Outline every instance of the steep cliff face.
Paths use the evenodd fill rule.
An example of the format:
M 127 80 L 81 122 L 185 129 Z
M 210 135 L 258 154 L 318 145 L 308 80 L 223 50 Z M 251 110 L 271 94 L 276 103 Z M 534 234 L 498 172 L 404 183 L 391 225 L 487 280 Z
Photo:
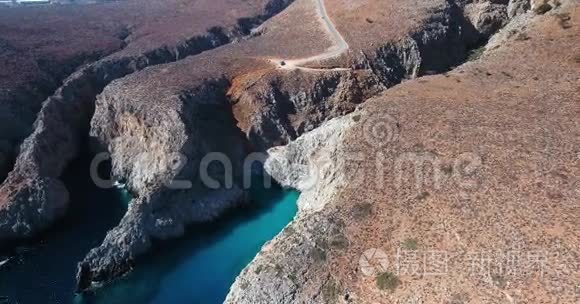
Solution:
M 324 269 L 327 265 L 327 252 L 341 249 L 348 245 L 349 241 L 344 235 L 345 224 L 343 220 L 326 216 L 327 203 L 334 202 L 343 188 L 348 186 L 353 161 L 358 159 L 348 153 L 353 149 L 346 144 L 346 136 L 354 126 L 361 123 L 361 117 L 367 117 L 372 115 L 360 109 L 350 114 L 330 120 L 286 145 L 272 148 L 268 150 L 269 157 L 265 164 L 265 170 L 283 186 L 299 190 L 301 194 L 298 201 L 299 213 L 296 219 L 277 237 L 263 247 L 260 253 L 249 266 L 245 268 L 231 288 L 226 303 L 335 303 L 335 292 L 341 287 Z
M 112 174 L 118 180 L 124 180 L 129 190 L 138 195 L 147 195 L 168 185 L 172 180 L 180 178 L 191 180 L 197 179 L 198 167 L 202 156 L 212 152 L 228 152 L 227 156 L 239 167 L 243 155 L 244 145 L 241 134 L 235 126 L 234 119 L 231 114 L 231 105 L 225 97 L 225 91 L 229 84 L 225 78 L 205 79 L 202 84 L 189 91 L 182 92 L 178 95 L 158 96 L 153 105 L 147 102 L 152 96 L 144 96 L 123 94 L 123 83 L 111 85 L 98 97 L 95 114 L 91 122 L 90 136 L 111 154 L 112 166 Z M 229 149 L 224 149 L 229 142 Z
M 2 200 L 9 201 L 14 206 L 19 207 L 3 208 L 0 212 L 0 232 L 5 240 L 25 236 L 31 236 L 39 229 L 45 229 L 56 219 L 62 217 L 66 210 L 68 199 L 68 193 L 63 183 L 59 180 L 51 177 L 25 176 L 12 177 L 8 185 L 2 188 Z
M 465 61 L 472 49 L 478 46 L 507 22 L 507 14 L 501 14 L 496 18 L 488 18 L 484 16 L 485 10 L 480 8 L 472 9 L 475 5 L 491 5 L 488 1 L 475 4 L 457 3 L 450 1 L 433 12 L 415 29 L 398 40 L 385 43 L 371 51 L 353 54 L 351 69 L 331 68 L 309 69 L 283 69 L 260 71 L 241 76 L 233 80 L 233 84 L 228 93 L 234 104 L 234 113 L 241 129 L 247 136 L 255 149 L 263 151 L 271 147 L 285 144 L 330 119 L 352 112 L 356 106 L 377 93 L 402 81 L 423 75 L 444 72 Z M 506 12 L 507 3 L 494 4 L 499 11 Z M 470 19 L 469 13 L 476 10 L 478 15 Z
M 235 79 L 228 93 L 233 104 L 234 114 L 239 123 L 239 127 L 245 134 L 254 148 L 260 151 L 264 151 L 270 147 L 285 144 L 295 139 L 300 135 L 315 128 L 325 121 L 353 111 L 357 105 L 382 89 L 381 84 L 367 71 L 337 70 L 272 70 L 244 75 Z
M 246 149 L 245 138 L 236 126 L 229 101 L 225 97 L 229 82 L 222 78 L 211 80 L 205 79 L 199 86 L 176 95 L 151 96 L 151 92 L 141 91 L 148 96 L 139 96 L 138 89 L 135 94 L 122 94 L 125 83 L 121 82 L 108 86 L 98 99 L 96 111 L 92 121 L 91 136 L 110 153 L 113 175 L 116 179 L 126 181 L 126 185 L 134 196 L 129 210 L 119 225 L 109 232 L 101 245 L 91 251 L 79 266 L 78 283 L 81 290 L 90 287 L 91 283 L 110 280 L 129 270 L 135 258 L 145 253 L 150 247 L 151 241 L 177 237 L 184 233 L 186 224 L 212 220 L 228 208 L 245 201 L 245 193 L 242 178 L 242 170 Z M 154 100 L 155 104 L 149 104 L 146 100 Z
M 83 122 L 89 119 L 91 110 L 88 104 L 96 92 L 85 72 L 81 71 L 71 76 L 55 94 L 45 102 L 39 114 L 34 132 L 23 142 L 19 156 L 14 167 L 0 188 L 0 192 L 5 194 L 0 203 L 0 210 L 5 215 L 0 230 L 0 240 L 5 241 L 9 239 L 30 236 L 48 226 L 56 219 L 63 215 L 68 203 L 68 195 L 65 187 L 58 179 L 67 163 L 76 156 L 79 141 L 83 128 Z M 40 198 L 39 204 L 47 207 L 36 208 L 20 204 L 27 196 Z M 60 194 L 43 195 L 44 192 Z M 42 183 L 43 187 L 31 187 Z M 40 182 L 49 179 L 49 184 Z M 27 227 L 24 231 L 17 227 Z M 50 210 L 56 210 L 59 212 L 46 212 Z M 35 218 L 43 221 L 33 220 Z
M 299 137 L 285 146 L 274 147 L 268 150 L 268 157 L 264 166 L 265 171 L 284 187 L 296 189 L 301 193 L 298 203 L 300 211 L 307 212 L 312 212 L 322 209 L 324 202 L 331 201 L 334 194 L 344 184 L 344 171 L 348 160 L 335 158 L 334 156 L 344 153 L 346 148 L 342 146 L 345 134 L 360 118 L 361 114 L 357 112 L 330 120 L 319 127 Z
M 122 48 L 124 44 L 123 39 L 123 30 L 120 26 L 108 31 L 92 30 L 98 32 L 100 37 L 93 40 L 88 37 L 95 34 L 90 30 L 85 30 L 72 36 L 65 32 L 59 39 L 68 41 L 63 43 L 54 37 L 36 37 L 37 33 L 31 34 L 31 29 L 14 30 L 22 37 L 14 38 L 10 31 L 11 26 L 3 24 L 4 20 L 0 24 L 0 64 L 3 68 L 0 72 L 0 82 L 2 86 L 0 93 L 0 180 L 1 183 L 12 168 L 22 142 L 33 130 L 33 123 L 45 99 L 54 93 L 57 88 L 62 85 L 65 79 L 81 66 L 95 61 Z M 38 40 L 35 45 L 28 49 L 17 38 L 24 40 Z M 62 24 L 56 24 L 54 31 L 62 30 Z M 79 42 L 85 40 L 83 44 Z
M 577 266 L 573 262 L 578 254 L 575 218 L 569 216 L 577 207 L 578 166 L 576 142 L 579 129 L 574 117 L 578 114 L 577 66 L 578 3 L 568 2 L 544 17 L 526 13 L 515 19 L 488 44 L 482 57 L 441 75 L 423 77 L 402 83 L 365 102 L 350 116 L 354 120 L 340 123 L 351 127 L 338 131 L 325 124 L 284 147 L 271 148 L 272 160 L 287 166 L 266 166 L 283 184 L 300 189 L 305 178 L 305 164 L 313 163 L 325 173 L 311 185 L 323 187 L 318 198 L 307 191 L 299 203 L 301 207 L 299 215 L 279 236 L 267 244 L 231 287 L 226 303 L 430 303 L 573 302 L 577 295 L 575 291 Z M 475 256 L 497 264 L 482 271 L 471 268 Z M 542 268 L 529 267 L 530 257 L 539 252 L 544 255 Z M 523 259 L 513 271 L 506 271 L 509 253 Z M 318 153 L 330 150 L 331 164 L 325 167 Z M 338 143 L 318 134 L 339 134 Z M 345 160 L 347 166 L 335 165 L 337 159 Z M 541 84 L 551 83 L 549 90 Z M 563 59 L 554 63 L 554 56 Z M 434 254 L 443 254 L 430 261 Z M 305 206 L 323 206 L 314 209 Z
M 104 281 L 115 277 L 127 270 L 137 257 L 149 249 L 151 240 L 180 236 L 188 223 L 211 219 L 230 206 L 243 201 L 244 193 L 238 179 L 234 178 L 233 188 L 210 191 L 199 186 L 198 166 L 203 156 L 210 152 L 220 152 L 227 156 L 232 165 L 235 176 L 240 174 L 245 151 L 241 147 L 263 151 L 273 146 L 288 143 L 331 119 L 354 111 L 357 105 L 388 87 L 426 72 L 447 70 L 467 56 L 467 51 L 483 34 L 461 30 L 469 24 L 457 6 L 449 4 L 429 17 L 406 39 L 387 43 L 372 56 L 364 56 L 351 68 L 300 68 L 292 69 L 252 66 L 255 61 L 237 60 L 238 70 L 230 67 L 235 59 L 228 59 L 210 54 L 178 64 L 157 67 L 112 84 L 98 98 L 96 111 L 91 126 L 91 134 L 104 149 L 111 153 L 113 173 L 116 179 L 123 181 L 136 197 L 132 204 L 136 205 L 98 248 L 94 249 L 79 266 L 79 289 L 90 287 L 91 282 Z M 300 186 L 304 193 L 300 205 L 307 209 L 318 209 L 313 202 L 332 195 L 329 191 L 337 186 L 333 183 L 310 189 Z M 305 159 L 295 159 L 296 163 L 289 168 L 273 170 L 273 162 L 267 163 L 269 173 L 276 174 L 283 185 L 292 178 L 281 175 L 295 176 L 311 164 Z M 354 121 L 349 118 L 331 123 L 336 129 L 316 135 L 330 142 L 337 142 L 342 122 Z M 179 191 L 167 187 L 167 183 L 178 178 L 194 181 L 193 190 Z M 177 172 L 171 168 L 177 154 L 187 157 L 188 163 Z M 173 83 L 157 80 L 170 72 L 185 77 Z M 198 81 L 206 77 L 216 77 L 221 74 L 226 75 L 207 82 Z M 190 68 L 199 68 L 200 71 L 184 73 Z M 337 151 L 324 154 L 330 159 Z M 280 153 L 298 155 L 298 151 Z M 245 136 L 237 131 L 235 122 Z M 326 176 L 331 170 L 319 173 Z M 217 105 L 217 110 L 206 110 Z
M 34 129 L 21 145 L 14 167 L 0 188 L 0 192 L 4 194 L 0 203 L 0 212 L 5 215 L 0 225 L 0 241 L 28 237 L 42 230 L 64 214 L 68 201 L 66 190 L 58 179 L 65 167 L 77 154 L 81 138 L 86 135 L 90 119 L 93 113 L 95 97 L 112 81 L 150 66 L 175 61 L 227 43 L 237 38 L 239 34 L 249 32 L 244 26 L 251 26 L 270 17 L 292 2 L 287 0 L 273 0 L 266 3 L 262 10 L 257 9 L 254 15 L 242 20 L 232 28 L 225 29 L 216 27 L 212 28 L 206 33 L 189 39 L 174 46 L 165 46 L 147 51 L 141 54 L 126 56 L 114 54 L 97 62 L 84 67 L 67 78 L 59 89 L 45 101 L 37 117 Z M 19 204 L 25 196 L 42 198 L 41 204 L 47 208 L 26 208 L 33 206 Z M 40 183 L 43 187 L 29 187 Z M 43 195 L 44 192 L 60 194 Z M 5 155 L 0 155 L 2 159 L 10 158 Z
M 372 53 L 367 54 L 361 53 L 355 58 L 353 68 L 369 68 L 387 88 L 399 83 L 404 80 L 427 74 L 439 73 L 448 70 L 464 61 L 470 49 L 474 48 L 482 40 L 491 35 L 494 31 L 482 32 L 478 31 L 473 23 L 464 16 L 465 9 L 464 5 L 458 4 L 454 1 L 450 1 L 430 14 L 430 18 L 426 20 L 415 30 L 396 41 L 380 46 Z
M 97 98 L 95 113 L 91 122 L 90 135 L 94 142 L 110 155 L 114 179 L 124 182 L 134 197 L 129 210 L 119 225 L 109 232 L 102 244 L 91 251 L 79 266 L 78 282 L 80 290 L 91 287 L 92 283 L 111 280 L 129 270 L 136 258 L 148 251 L 153 240 L 161 240 L 182 236 L 187 224 L 212 220 L 229 208 L 246 201 L 242 173 L 244 158 L 247 154 L 245 137 L 237 127 L 226 92 L 231 83 L 223 76 L 219 76 L 223 68 L 216 66 L 205 74 L 166 86 L 157 80 L 160 74 L 165 74 L 170 69 L 180 69 L 181 65 L 176 63 L 154 70 L 147 70 L 112 83 Z M 187 62 L 194 64 L 198 58 L 190 58 Z

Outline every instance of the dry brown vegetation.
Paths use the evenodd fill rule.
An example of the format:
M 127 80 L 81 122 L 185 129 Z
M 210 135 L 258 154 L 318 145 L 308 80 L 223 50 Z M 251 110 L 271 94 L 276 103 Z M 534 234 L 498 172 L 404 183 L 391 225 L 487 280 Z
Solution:
M 380 148 L 365 141 L 361 127 L 354 130 L 345 144 L 373 160 L 360 164 L 359 172 L 366 172 L 367 184 L 345 187 L 328 217 L 344 219 L 347 224 L 347 237 L 353 241 L 346 254 L 333 254 L 328 257 L 330 273 L 341 280 L 357 299 L 356 303 L 393 303 L 397 301 L 418 301 L 424 303 L 571 303 L 577 299 L 578 209 L 577 191 L 579 184 L 580 169 L 577 157 L 580 134 L 577 119 L 580 115 L 578 80 L 580 65 L 572 62 L 580 44 L 579 10 L 570 11 L 569 28 L 562 27 L 558 18 L 542 15 L 526 32 L 530 40 L 511 39 L 483 59 L 463 66 L 444 75 L 426 77 L 399 85 L 363 105 L 369 113 L 389 113 L 402 125 L 398 140 Z M 473 153 L 481 157 L 482 164 L 459 184 L 450 179 L 440 187 L 434 187 L 429 164 L 425 169 L 427 183 L 422 189 L 430 194 L 421 198 L 412 178 L 397 188 L 391 174 L 387 173 L 387 182 L 378 187 L 374 185 L 374 157 L 381 152 L 388 167 L 403 153 L 435 153 L 443 165 L 451 163 L 462 153 Z M 432 275 L 402 273 L 400 286 L 392 293 L 381 292 L 376 286 L 377 281 L 360 273 L 358 262 L 361 253 L 370 248 L 381 248 L 392 258 L 388 271 L 396 271 L 394 262 L 397 251 L 408 247 L 408 237 L 417 237 L 421 244 L 416 261 L 421 268 L 423 255 L 432 251 L 448 253 L 447 269 L 443 275 Z M 362 221 L 350 221 L 348 211 L 360 200 L 373 202 L 373 218 Z M 478 259 L 474 270 L 469 259 L 476 253 L 485 254 L 481 258 L 490 259 L 489 267 L 478 273 Z M 544 265 L 530 270 L 529 264 L 534 253 L 545 255 Z M 518 254 L 520 264 L 509 270 L 504 254 Z
M 307 254 L 316 264 L 306 275 L 316 278 L 332 278 L 320 290 L 330 303 L 340 298 L 361 303 L 387 303 L 418 298 L 427 303 L 495 303 L 515 300 L 519 303 L 571 303 L 576 299 L 578 230 L 578 141 L 580 45 L 579 11 L 572 10 L 563 14 L 537 16 L 531 26 L 516 32 L 501 46 L 484 54 L 482 48 L 474 52 L 473 61 L 447 73 L 407 81 L 365 102 L 362 108 L 366 113 L 387 114 L 395 118 L 400 133 L 395 142 L 374 144 L 367 141 L 361 130 L 369 116 L 355 116 L 359 126 L 351 131 L 345 144 L 373 159 L 357 165 L 358 172 L 370 174 L 362 186 L 352 181 L 326 209 L 315 215 L 339 221 L 344 228 L 333 241 L 317 239 L 313 250 Z M 173 0 L 167 1 L 131 1 L 93 6 L 0 11 L 0 67 L 0 82 L 5 93 L 19 86 L 33 88 L 44 78 L 52 78 L 58 69 L 52 66 L 45 68 L 41 63 L 73 62 L 81 54 L 120 56 L 139 53 L 177 43 L 215 26 L 236 25 L 240 17 L 266 1 L 206 0 Z M 266 59 L 311 57 L 333 46 L 319 23 L 311 1 L 298 1 L 255 31 L 255 36 L 194 56 L 134 73 L 108 86 L 106 92 L 131 106 L 132 114 L 146 117 L 179 109 L 183 100 L 174 97 L 197 87 L 209 79 L 226 79 L 230 84 L 226 97 L 231 101 L 256 87 L 256 97 L 275 86 L 297 94 L 308 91 L 301 86 L 328 71 L 278 69 Z M 444 5 L 447 1 L 409 1 L 403 6 L 398 1 L 348 0 L 327 0 L 328 12 L 349 44 L 348 58 L 404 38 Z M 393 257 L 400 248 L 421 254 L 428 250 L 451 253 L 445 275 L 396 275 L 391 267 L 377 276 L 362 276 L 357 268 L 360 255 L 369 248 L 380 248 Z M 377 187 L 373 183 L 377 151 L 391 164 L 403 153 L 429 153 L 444 162 L 441 171 L 448 182 L 440 188 L 428 183 L 419 192 L 412 184 L 399 187 L 390 182 Z M 532 252 L 545 249 L 556 257 L 540 278 L 537 272 L 512 274 L 488 273 L 483 276 L 471 276 L 463 262 L 471 252 Z M 456 173 L 455 160 L 465 152 L 479 157 L 480 165 L 465 176 L 467 184 L 457 184 L 450 176 Z M 250 103 L 234 105 L 234 114 L 244 132 L 250 127 L 252 119 L 265 105 Z M 345 67 L 352 61 L 340 58 L 319 66 Z M 291 123 L 298 126 L 305 120 L 300 113 L 292 113 Z M 283 268 L 275 263 L 274 270 L 282 276 Z M 254 273 L 262 274 L 270 270 L 259 268 Z M 344 112 L 354 110 L 354 101 Z M 297 276 L 291 272 L 288 276 L 293 282 Z
M 204 35 L 210 28 L 220 26 L 227 27 L 236 26 L 239 19 L 264 6 L 267 1 L 259 0 L 244 2 L 229 0 L 212 1 L 204 0 L 137 1 L 131 0 L 91 5 L 69 5 L 0 9 L 0 81 L 3 93 L 14 90 L 21 86 L 27 86 L 31 89 L 47 77 L 59 82 L 83 62 L 89 62 L 122 49 L 117 55 L 139 54 L 165 45 L 173 46 L 196 35 Z

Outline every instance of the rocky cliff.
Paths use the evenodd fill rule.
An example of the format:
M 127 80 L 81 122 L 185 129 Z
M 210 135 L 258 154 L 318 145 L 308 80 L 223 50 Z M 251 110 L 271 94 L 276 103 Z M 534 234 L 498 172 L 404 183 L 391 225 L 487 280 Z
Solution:
M 422 77 L 402 83 L 367 101 L 350 115 L 330 121 L 285 146 L 269 149 L 273 163 L 286 165 L 267 166 L 272 175 L 288 186 L 304 190 L 304 181 L 309 186 L 299 200 L 300 212 L 292 223 L 276 238 L 266 245 L 234 283 L 226 303 L 490 303 L 573 302 L 577 296 L 575 279 L 578 235 L 574 231 L 578 181 L 577 140 L 578 91 L 576 87 L 578 66 L 578 16 L 577 2 L 563 2 L 543 16 L 527 12 L 513 19 L 486 47 L 481 57 L 441 75 Z M 320 161 L 320 154 L 330 154 L 328 162 Z M 534 264 L 538 255 L 543 267 Z M 541 84 L 551 83 L 549 91 Z
M 493 18 L 485 18 L 485 9 L 479 8 L 490 4 L 489 2 L 465 3 L 447 2 L 437 2 L 428 7 L 429 12 L 423 20 L 395 39 L 382 42 L 377 47 L 349 52 L 347 61 L 351 69 L 334 68 L 335 60 L 330 61 L 331 66 L 326 67 L 324 63 L 318 68 L 288 70 L 284 69 L 260 71 L 235 78 L 228 94 L 234 105 L 234 114 L 239 122 L 239 126 L 246 134 L 255 149 L 264 150 L 273 146 L 286 144 L 300 135 L 315 128 L 325 121 L 352 112 L 356 106 L 381 91 L 405 80 L 428 74 L 440 73 L 449 70 L 467 59 L 471 51 L 478 47 L 507 22 L 507 3 L 495 4 L 495 10 L 503 12 Z M 477 15 L 469 17 L 470 13 Z
M 353 111 L 356 106 L 371 96 L 379 92 L 383 87 L 372 74 L 367 71 L 340 70 L 332 71 L 320 70 L 316 71 L 300 70 L 270 70 L 256 74 L 248 74 L 234 79 L 233 83 L 228 92 L 228 96 L 233 104 L 233 111 L 241 130 L 245 133 L 253 148 L 259 151 L 264 151 L 271 147 L 285 144 L 295 139 L 300 135 L 315 128 L 325 121 L 330 119 Z
M 255 7 L 244 2 L 236 13 L 220 15 L 220 27 L 204 23 L 191 34 L 186 26 L 183 32 L 153 32 L 150 26 L 131 27 L 122 50 L 76 71 L 43 103 L 32 132 L 22 145 L 14 168 L 0 188 L 0 241 L 28 237 L 48 227 L 66 212 L 69 195 L 58 177 L 76 155 L 82 140 L 89 136 L 95 149 L 110 157 L 113 181 L 124 184 L 134 197 L 121 222 L 109 232 L 99 247 L 92 249 L 78 267 L 78 290 L 84 290 L 116 278 L 131 270 L 155 242 L 184 235 L 188 224 L 212 220 L 228 209 L 247 201 L 243 181 L 245 157 L 251 152 L 269 150 L 265 170 L 281 184 L 301 191 L 299 216 L 274 240 L 266 246 L 235 282 L 227 301 L 234 303 L 322 303 L 378 301 L 383 295 L 393 300 L 406 298 L 412 286 L 429 293 L 433 280 L 418 284 L 414 278 L 403 278 L 404 288 L 396 289 L 402 280 L 389 274 L 393 295 L 372 289 L 375 277 L 358 277 L 356 262 L 364 249 L 388 244 L 388 251 L 425 231 L 424 247 L 465 250 L 464 234 L 471 238 L 470 247 L 485 244 L 485 237 L 501 241 L 494 232 L 482 234 L 468 228 L 486 226 L 472 214 L 483 213 L 487 219 L 502 215 L 494 202 L 495 194 L 513 202 L 514 197 L 497 190 L 513 172 L 534 171 L 503 153 L 510 149 L 541 148 L 542 142 L 528 138 L 525 132 L 506 133 L 504 125 L 538 135 L 545 134 L 530 126 L 544 114 L 562 130 L 575 130 L 566 113 L 549 112 L 547 99 L 519 92 L 533 86 L 530 79 L 543 77 L 547 81 L 559 71 L 545 67 L 550 72 L 540 76 L 533 63 L 518 58 L 517 52 L 528 54 L 532 46 L 546 51 L 538 55 L 541 67 L 549 66 L 545 53 L 560 52 L 546 40 L 573 46 L 576 36 L 570 34 L 570 5 L 522 1 L 363 1 L 352 3 L 329 0 L 328 9 L 349 46 L 344 53 L 322 60 L 303 60 L 330 50 L 328 32 L 321 28 L 310 1 L 269 0 Z M 398 186 L 413 178 L 405 175 L 407 163 L 432 162 L 435 179 L 426 181 L 430 188 Z M 481 181 L 477 168 L 494 161 L 485 190 L 493 195 L 478 193 L 477 200 L 496 213 L 486 213 L 485 207 L 473 209 L 458 207 Z M 558 106 L 571 112 L 570 69 L 559 65 L 568 82 L 558 84 Z M 547 21 L 527 11 L 531 9 L 559 22 L 554 35 L 527 31 L 527 27 Z M 516 221 L 534 221 L 546 199 L 534 197 L 539 203 L 527 214 L 516 213 Z M 480 285 L 449 279 L 449 288 L 470 290 L 468 297 L 486 297 L 471 290 Z M 549 193 L 550 198 L 563 203 L 553 216 L 568 210 L 570 193 Z M 514 185 L 522 196 L 528 195 L 525 181 L 532 178 L 525 174 Z M 537 102 L 529 104 L 520 96 L 511 104 L 513 89 Z M 174 22 L 186 25 L 190 14 L 177 15 Z M 364 182 L 376 180 L 385 182 L 376 189 Z M 571 142 L 569 133 L 552 143 Z M 439 232 L 456 239 L 439 242 Z M 482 49 L 489 36 L 507 26 Z M 568 169 L 571 159 L 562 156 L 561 163 Z M 550 160 L 540 159 L 537 165 L 554 165 Z M 450 300 L 435 291 L 439 303 Z M 300 65 L 285 65 L 285 61 L 306 62 Z M 202 176 L 199 168 L 207 165 L 207 175 Z M 167 31 L 167 23 L 152 23 Z M 426 174 L 415 168 L 414 177 Z M 457 181 L 446 188 L 439 183 Z M 508 223 L 506 227 L 517 231 L 519 227 Z M 556 135 L 549 129 L 546 134 L 550 138 Z M 487 100 L 476 100 L 484 92 Z M 570 176 L 566 168 L 559 176 Z M 462 227 L 452 231 L 450 225 Z
M 44 102 L 37 116 L 33 131 L 23 142 L 14 167 L 0 188 L 2 195 L 0 202 L 0 241 L 29 237 L 44 229 L 64 214 L 68 201 L 66 189 L 58 179 L 63 170 L 70 161 L 77 156 L 81 138 L 85 137 L 94 108 L 95 98 L 109 82 L 150 66 L 170 62 L 228 43 L 250 30 L 243 26 L 252 26 L 278 12 L 290 2 L 283 0 L 273 0 L 251 11 L 254 15 L 238 17 L 230 28 L 212 27 L 206 32 L 188 39 L 179 41 L 175 46 L 164 45 L 158 48 L 146 49 L 142 54 L 133 50 L 127 54 L 122 51 L 84 67 L 68 77 L 57 91 Z M 20 203 L 32 197 L 41 199 L 31 204 Z M 43 208 L 34 208 L 37 204 Z
M 186 224 L 212 220 L 225 210 L 245 200 L 241 170 L 244 157 L 247 153 L 245 139 L 235 124 L 229 103 L 224 97 L 228 83 L 225 79 L 206 80 L 193 91 L 164 100 L 156 99 L 155 110 L 148 104 L 139 104 L 139 94 L 132 94 L 130 99 L 120 101 L 118 92 L 123 86 L 110 85 L 98 98 L 97 109 L 92 121 L 91 135 L 110 152 L 112 163 L 112 174 L 116 179 L 126 181 L 126 185 L 135 198 L 131 201 L 129 210 L 119 225 L 109 232 L 100 247 L 93 249 L 79 266 L 79 289 L 88 288 L 92 282 L 107 281 L 128 271 L 135 258 L 147 252 L 153 240 L 162 240 L 183 235 Z M 208 173 L 204 180 L 200 175 L 200 167 L 205 166 L 203 160 L 206 155 L 215 155 L 215 163 L 201 169 Z M 222 165 L 216 161 L 225 160 L 227 164 Z
M 90 286 L 90 282 L 106 281 L 129 269 L 134 260 L 148 249 L 152 240 L 180 236 L 188 223 L 210 219 L 235 203 L 245 200 L 239 178 L 242 174 L 244 157 L 248 151 L 262 151 L 277 144 L 286 143 L 330 119 L 353 111 L 357 105 L 386 87 L 415 76 L 427 70 L 445 70 L 467 56 L 467 49 L 479 38 L 478 34 L 464 34 L 459 30 L 466 22 L 458 7 L 444 2 L 437 11 L 429 13 L 416 29 L 407 34 L 409 38 L 389 43 L 387 49 L 381 48 L 353 68 L 322 68 L 272 69 L 271 64 L 255 60 L 237 59 L 238 46 L 234 45 L 169 65 L 163 65 L 134 74 L 108 86 L 98 98 L 92 123 L 91 134 L 102 147 L 111 153 L 113 176 L 125 183 L 136 198 L 133 203 L 144 206 L 129 212 L 119 226 L 112 230 L 101 246 L 93 250 L 79 266 L 79 285 L 81 289 Z M 202 204 L 197 200 L 206 193 L 200 185 L 199 164 L 209 152 L 219 152 L 226 156 L 234 171 L 234 191 L 221 189 L 210 193 L 210 197 L 218 200 Z M 189 191 L 177 191 L 166 184 L 177 179 L 192 181 L 194 185 Z M 187 164 L 175 173 L 171 166 L 177 154 L 187 159 Z M 184 212 L 155 212 L 157 208 L 164 210 L 180 210 Z M 325 195 L 322 187 L 317 187 L 321 194 L 314 190 L 312 195 Z M 179 80 L 163 79 L 164 75 L 172 75 Z M 259 38 L 277 34 L 271 31 L 263 34 Z M 405 49 L 413 39 L 417 40 L 410 49 Z M 236 124 L 246 136 L 237 133 Z M 254 43 L 250 37 L 245 43 Z M 192 207 L 196 214 L 189 213 Z

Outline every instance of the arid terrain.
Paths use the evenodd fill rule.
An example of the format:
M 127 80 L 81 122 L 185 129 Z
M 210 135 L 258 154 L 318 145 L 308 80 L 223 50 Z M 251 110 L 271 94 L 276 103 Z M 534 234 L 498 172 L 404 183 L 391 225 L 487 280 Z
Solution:
M 18 153 L 17 148 L 24 138 L 32 132 L 31 127 L 43 101 L 54 93 L 56 89 L 62 86 L 66 87 L 65 80 L 71 81 L 74 77 L 68 77 L 76 70 L 84 71 L 78 77 L 93 77 L 91 86 L 96 86 L 93 96 L 112 80 L 148 66 L 174 61 L 232 41 L 246 34 L 254 26 L 282 9 L 288 1 L 254 1 L 250 2 L 226 1 L 171 0 L 167 1 L 124 1 L 90 5 L 52 6 L 0 9 L 0 62 L 3 68 L 0 72 L 0 103 L 2 119 L 0 123 L 0 179 L 4 179 Z M 115 71 L 105 71 L 105 75 L 93 75 L 99 71 L 86 72 L 104 65 L 116 65 Z
M 244 159 L 254 151 L 266 156 L 265 169 L 280 185 L 300 191 L 298 216 L 278 236 L 267 244 L 234 282 L 226 303 L 573 303 L 579 300 L 580 190 L 580 15 L 577 1 L 365 0 L 171 0 L 167 1 L 124 1 L 101 4 L 0 9 L 0 181 L 0 248 L 37 235 L 58 222 L 69 208 L 67 186 L 60 180 L 63 171 L 87 144 L 95 152 L 109 152 L 113 179 L 123 184 L 133 197 L 126 215 L 79 264 L 77 278 L 79 292 L 116 278 L 139 266 L 134 262 L 153 248 L 152 243 L 184 236 L 190 224 L 211 221 L 244 202 L 248 194 L 242 183 Z M 198 172 L 204 156 L 218 151 L 232 163 L 232 186 L 213 188 L 204 183 Z M 210 167 L 209 177 L 222 183 L 229 180 L 223 169 Z M 170 188 L 172 180 L 191 180 L 189 189 Z M 175 169 L 176 153 L 189 161 Z
M 492 40 L 481 57 L 442 75 L 423 77 L 403 83 L 367 101 L 353 113 L 321 128 L 272 154 L 291 161 L 290 170 L 269 169 L 281 180 L 295 166 L 312 163 L 323 177 L 321 184 L 304 191 L 300 200 L 302 214 L 275 240 L 270 243 L 238 279 L 229 299 L 232 303 L 574 303 L 578 301 L 579 150 L 580 131 L 578 125 L 580 95 L 578 73 L 578 9 L 570 7 L 558 13 L 541 16 L 527 16 L 526 26 L 514 22 Z

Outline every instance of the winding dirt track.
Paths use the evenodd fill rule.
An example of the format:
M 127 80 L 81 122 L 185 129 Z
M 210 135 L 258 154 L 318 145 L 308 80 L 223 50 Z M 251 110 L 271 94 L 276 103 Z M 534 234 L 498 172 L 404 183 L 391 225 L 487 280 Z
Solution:
M 320 54 L 309 57 L 291 60 L 277 59 L 276 62 L 279 67 L 288 69 L 297 68 L 311 70 L 320 70 L 304 67 L 302 66 L 310 63 L 320 61 L 339 56 L 349 49 L 349 45 L 344 38 L 336 28 L 328 15 L 324 2 L 324 0 L 314 0 L 318 14 L 322 18 L 322 23 L 334 41 L 335 46 Z M 350 70 L 346 68 L 336 68 L 335 70 Z

